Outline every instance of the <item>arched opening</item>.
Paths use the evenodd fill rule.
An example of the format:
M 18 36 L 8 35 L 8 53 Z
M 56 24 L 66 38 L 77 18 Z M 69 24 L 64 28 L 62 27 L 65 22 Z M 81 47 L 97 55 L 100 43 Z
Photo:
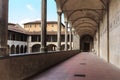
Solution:
M 84 52 L 88 52 L 92 51 L 93 45 L 93 37 L 89 35 L 83 35 L 82 37 L 81 35 L 80 44 L 80 50 Z
M 24 53 L 28 52 L 27 51 L 27 46 L 25 46 L 24 49 Z
M 62 45 L 61 46 L 61 50 L 65 50 L 65 44 L 64 44 Z M 69 45 L 67 43 L 67 49 L 69 49 Z
M 19 49 L 19 45 L 17 45 L 16 50 L 16 54 L 17 54 L 21 53 L 19 52 L 20 50 Z
M 23 49 L 24 51 L 23 45 L 22 45 L 20 49 L 20 53 L 24 53 L 24 52 Z
M 40 52 L 40 49 L 41 45 L 40 44 L 36 44 L 32 46 L 32 52 Z
M 50 44 L 47 46 L 47 50 L 50 51 L 55 51 L 56 49 L 56 45 L 52 44 Z
M 15 50 L 15 46 L 13 44 L 11 47 L 11 53 L 9 54 L 15 54 L 16 53 Z
M 71 48 L 70 47 L 68 43 L 67 45 L 67 49 Z

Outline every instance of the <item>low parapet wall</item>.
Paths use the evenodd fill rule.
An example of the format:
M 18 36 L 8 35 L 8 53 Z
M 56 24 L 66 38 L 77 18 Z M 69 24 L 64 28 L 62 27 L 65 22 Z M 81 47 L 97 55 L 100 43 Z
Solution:
M 41 54 L 34 54 L 24 55 L 14 56 L 2 58 L 0 58 L 0 80 L 22 80 L 35 74 L 39 72 L 41 72 L 50 67 L 63 61 L 79 53 L 79 51 L 75 50 L 77 51 L 70 51 L 64 52 L 66 51 L 60 52 L 53 52 L 45 54 L 39 53 Z

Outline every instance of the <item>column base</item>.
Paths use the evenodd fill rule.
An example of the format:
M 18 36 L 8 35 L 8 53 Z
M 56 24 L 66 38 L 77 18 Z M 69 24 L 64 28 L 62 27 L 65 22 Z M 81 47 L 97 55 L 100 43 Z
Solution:
M 8 49 L 6 47 L 2 47 L 1 49 L 0 47 L 0 56 L 4 56 L 2 57 L 6 56 L 9 56 Z
M 61 50 L 58 46 L 57 51 L 61 51 Z
M 27 53 L 31 53 L 32 51 L 31 52 L 32 48 L 30 46 L 29 48 L 28 46 Z
M 67 51 L 68 51 L 68 49 L 66 45 L 64 50 Z
M 70 50 L 72 50 L 72 47 L 70 47 Z
M 47 53 L 47 48 L 40 48 L 40 52 L 43 53 Z
M 65 49 L 65 51 L 68 51 L 68 49 Z

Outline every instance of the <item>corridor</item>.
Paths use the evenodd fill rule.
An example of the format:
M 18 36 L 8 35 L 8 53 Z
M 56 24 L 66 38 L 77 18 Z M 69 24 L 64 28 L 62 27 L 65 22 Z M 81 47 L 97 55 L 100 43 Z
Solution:
M 46 71 L 41 74 L 39 74 L 36 76 L 34 76 L 29 79 L 26 80 L 120 80 L 120 69 L 119 69 L 113 65 L 108 63 L 103 60 L 99 58 L 95 55 L 91 53 L 81 53 L 77 55 L 63 62 L 64 63 L 59 64 L 56 66 Z

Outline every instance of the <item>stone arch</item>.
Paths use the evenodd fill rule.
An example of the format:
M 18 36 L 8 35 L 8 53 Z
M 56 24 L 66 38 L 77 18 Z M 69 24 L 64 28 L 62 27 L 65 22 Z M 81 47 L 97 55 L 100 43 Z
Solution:
M 65 50 L 65 44 L 62 44 L 61 46 L 61 50 Z M 67 44 L 67 49 L 69 49 L 69 44 Z
M 16 54 L 19 54 L 20 53 L 20 49 L 18 44 L 16 47 Z
M 47 46 L 47 50 L 50 51 L 55 51 L 57 46 L 54 44 L 50 44 Z
M 15 45 L 12 45 L 11 48 L 11 53 L 9 54 L 15 54 L 16 53 L 15 49 Z
M 40 49 L 41 45 L 40 44 L 36 44 L 32 46 L 32 52 L 40 52 Z
M 22 44 L 20 48 L 20 53 L 24 53 L 24 49 Z
M 27 51 L 27 46 L 25 46 L 24 49 L 24 53 L 28 52 Z

